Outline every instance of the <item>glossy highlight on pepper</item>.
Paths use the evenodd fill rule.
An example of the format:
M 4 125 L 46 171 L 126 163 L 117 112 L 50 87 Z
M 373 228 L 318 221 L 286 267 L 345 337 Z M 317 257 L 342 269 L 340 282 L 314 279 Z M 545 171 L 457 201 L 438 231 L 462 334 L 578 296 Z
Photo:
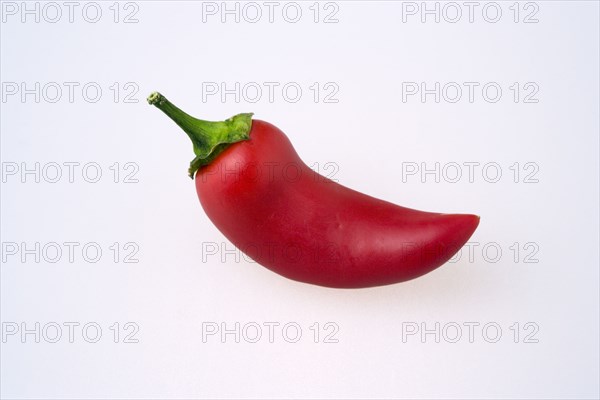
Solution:
M 297 281 L 334 288 L 361 288 L 392 284 L 416 278 L 437 268 L 449 260 L 469 239 L 479 224 L 479 217 L 471 214 L 449 214 L 425 212 L 399 206 L 353 190 L 318 174 L 301 160 L 287 136 L 273 124 L 252 118 L 250 113 L 239 114 L 225 121 L 215 122 L 199 120 L 183 112 L 158 93 L 153 93 L 147 101 L 160 109 L 179 125 L 192 140 L 195 157 L 190 164 L 189 172 L 195 183 L 201 205 L 212 222 L 233 244 L 258 263 L 283 276 Z

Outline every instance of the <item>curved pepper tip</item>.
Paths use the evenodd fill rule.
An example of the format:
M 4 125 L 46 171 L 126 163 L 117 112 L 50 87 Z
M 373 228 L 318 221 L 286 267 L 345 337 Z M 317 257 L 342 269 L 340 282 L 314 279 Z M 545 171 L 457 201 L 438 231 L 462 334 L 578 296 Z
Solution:
M 440 226 L 445 226 L 448 231 L 452 233 L 452 235 L 461 246 L 469 240 L 478 227 L 480 222 L 480 216 L 472 214 L 445 214 L 438 220 L 442 225 Z
M 476 228 L 477 228 L 479 224 L 481 219 L 479 215 L 471 214 L 462 214 L 462 217 L 472 229 L 474 232 Z
M 473 234 L 478 227 L 481 219 L 479 215 L 469 214 L 465 214 L 464 213 L 463 218 L 465 221 L 466 228 L 467 230 L 466 235 L 467 233 L 467 237 L 465 241 L 469 239 Z

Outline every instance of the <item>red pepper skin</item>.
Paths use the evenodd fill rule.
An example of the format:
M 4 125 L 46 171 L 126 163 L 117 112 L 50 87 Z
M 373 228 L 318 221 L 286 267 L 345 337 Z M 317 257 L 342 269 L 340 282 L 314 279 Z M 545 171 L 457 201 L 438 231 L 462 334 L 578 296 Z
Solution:
M 221 153 L 208 165 L 201 167 L 196 174 L 196 188 L 202 207 L 215 226 L 238 248 L 260 264 L 283 276 L 298 281 L 334 288 L 360 288 L 392 284 L 422 276 L 447 262 L 467 241 L 478 226 L 479 216 L 467 214 L 445 214 L 425 212 L 402 207 L 366 195 L 345 187 L 316 173 L 301 160 L 286 135 L 273 125 L 259 120 L 252 120 L 249 139 L 232 144 Z

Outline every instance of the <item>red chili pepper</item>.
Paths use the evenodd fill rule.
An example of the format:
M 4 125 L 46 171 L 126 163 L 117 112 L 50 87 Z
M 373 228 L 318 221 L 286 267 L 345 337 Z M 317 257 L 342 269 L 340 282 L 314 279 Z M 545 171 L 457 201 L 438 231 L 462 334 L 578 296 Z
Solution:
M 286 135 L 271 123 L 252 119 L 252 114 L 239 114 L 225 121 L 213 122 L 198 120 L 180 110 L 159 93 L 154 93 L 147 99 L 175 121 L 191 138 L 196 156 L 189 169 L 190 177 L 196 177 L 196 189 L 202 206 L 213 223 L 234 245 L 260 264 L 290 279 L 324 286 L 340 288 L 358 288 L 391 284 L 415 278 L 430 272 L 450 259 L 467 241 L 478 226 L 479 217 L 475 215 L 429 213 L 398 206 L 347 188 L 316 173 L 300 159 Z

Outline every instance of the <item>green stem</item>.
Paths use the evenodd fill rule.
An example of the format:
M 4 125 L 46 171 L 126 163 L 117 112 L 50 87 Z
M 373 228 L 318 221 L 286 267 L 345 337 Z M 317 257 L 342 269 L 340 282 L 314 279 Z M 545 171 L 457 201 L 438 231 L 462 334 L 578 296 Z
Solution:
M 238 114 L 224 121 L 207 121 L 194 118 L 181 110 L 173 104 L 158 92 L 154 92 L 149 96 L 147 100 L 149 104 L 154 105 L 162 111 L 184 130 L 191 140 L 193 144 L 193 149 L 196 156 L 190 163 L 189 174 L 193 180 L 196 171 L 201 167 L 210 163 L 222 152 L 234 143 L 249 139 L 249 135 L 252 123 L 252 113 L 246 113 Z

